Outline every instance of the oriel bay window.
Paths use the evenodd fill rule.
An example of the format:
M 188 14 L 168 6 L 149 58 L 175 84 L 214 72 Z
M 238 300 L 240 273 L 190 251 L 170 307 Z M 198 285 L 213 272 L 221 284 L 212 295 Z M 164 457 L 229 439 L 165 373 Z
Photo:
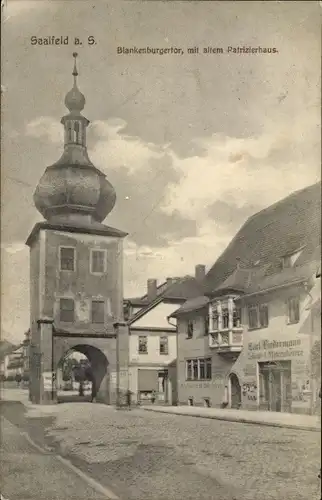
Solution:
M 235 304 L 234 298 L 230 297 L 223 300 L 219 300 L 211 304 L 209 310 L 209 318 L 210 316 L 209 327 L 210 331 L 214 331 L 231 330 L 234 328 L 241 328 L 241 311 L 240 307 Z
M 189 380 L 211 380 L 212 376 L 211 358 L 197 358 L 191 359 L 186 360 L 186 379 Z

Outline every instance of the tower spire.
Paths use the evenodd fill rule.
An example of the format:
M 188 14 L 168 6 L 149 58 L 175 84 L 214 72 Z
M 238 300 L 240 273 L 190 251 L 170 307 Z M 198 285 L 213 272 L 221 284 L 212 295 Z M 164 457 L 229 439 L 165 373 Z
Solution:
M 76 114 L 80 114 L 80 112 L 84 109 L 85 103 L 85 98 L 78 88 L 77 83 L 77 79 L 78 73 L 76 60 L 79 55 L 75 52 L 73 53 L 74 61 L 74 66 L 72 74 L 74 78 L 74 82 L 73 87 L 67 94 L 65 98 L 65 106 L 69 109 L 70 113 Z
M 77 87 L 77 78 L 78 74 L 77 67 L 77 61 L 78 53 L 76 52 L 73 53 L 74 61 L 74 67 L 72 75 L 74 76 L 74 87 Z
M 90 121 L 80 113 L 85 105 L 85 98 L 78 88 L 77 83 L 78 72 L 77 67 L 77 53 L 73 52 L 74 64 L 72 73 L 74 81 L 72 89 L 68 92 L 65 98 L 65 104 L 69 111 L 60 121 L 64 127 L 64 150 L 60 159 L 52 165 L 47 168 L 36 189 L 34 199 L 36 207 L 47 220 L 54 220 L 67 221 L 72 219 L 101 222 L 112 209 L 116 200 L 115 190 L 105 177 L 105 175 L 93 165 L 88 156 L 86 144 L 86 130 Z

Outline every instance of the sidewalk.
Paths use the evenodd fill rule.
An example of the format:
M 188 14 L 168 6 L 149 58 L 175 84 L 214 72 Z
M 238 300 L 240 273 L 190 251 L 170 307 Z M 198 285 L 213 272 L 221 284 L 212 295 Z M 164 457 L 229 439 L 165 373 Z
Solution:
M 160 412 L 170 414 L 190 416 L 219 420 L 277 427 L 321 432 L 321 416 L 314 416 L 284 413 L 254 411 L 227 409 L 222 409 L 187 406 L 171 406 L 167 407 L 159 406 L 141 406 L 145 411 Z
M 177 415 L 190 416 L 219 420 L 259 425 L 321 432 L 321 417 L 305 415 L 285 413 L 254 411 L 226 409 L 209 408 L 190 406 L 143 406 L 139 407 L 146 411 L 158 412 Z M 28 391 L 20 389 L 1 389 L 0 399 L 6 401 L 18 401 L 22 403 L 28 411 L 28 417 L 34 417 L 46 415 L 52 415 L 58 412 L 60 405 L 34 405 L 28 399 Z

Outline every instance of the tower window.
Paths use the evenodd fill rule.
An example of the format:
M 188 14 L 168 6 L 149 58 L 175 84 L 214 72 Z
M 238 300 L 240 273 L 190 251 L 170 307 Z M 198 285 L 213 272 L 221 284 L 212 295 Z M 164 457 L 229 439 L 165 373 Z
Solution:
M 74 322 L 75 307 L 74 300 L 65 298 L 64 299 L 60 299 L 60 321 L 63 322 L 70 323 Z
M 80 138 L 80 127 L 79 122 L 76 121 L 74 124 L 75 137 L 75 141 L 78 145 L 79 144 L 81 143 Z
M 99 324 L 104 324 L 105 320 L 105 305 L 104 301 L 98 300 L 93 300 L 92 303 L 92 323 Z
M 91 256 L 90 269 L 91 273 L 93 273 L 102 274 L 106 272 L 106 251 L 104 250 L 91 250 Z
M 63 271 L 74 271 L 75 269 L 75 249 L 70 247 L 60 247 L 60 270 Z

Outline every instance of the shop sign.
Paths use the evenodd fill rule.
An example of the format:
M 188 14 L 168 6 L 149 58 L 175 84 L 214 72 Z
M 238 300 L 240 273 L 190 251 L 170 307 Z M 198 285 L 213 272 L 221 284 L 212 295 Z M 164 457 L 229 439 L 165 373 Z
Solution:
M 278 341 L 265 339 L 254 342 L 248 342 L 248 359 L 259 359 L 263 358 L 272 360 L 282 358 L 286 358 L 303 356 L 304 352 L 300 349 L 296 349 L 297 347 L 301 347 L 301 343 L 302 343 L 300 339 L 295 339 L 283 341 Z

